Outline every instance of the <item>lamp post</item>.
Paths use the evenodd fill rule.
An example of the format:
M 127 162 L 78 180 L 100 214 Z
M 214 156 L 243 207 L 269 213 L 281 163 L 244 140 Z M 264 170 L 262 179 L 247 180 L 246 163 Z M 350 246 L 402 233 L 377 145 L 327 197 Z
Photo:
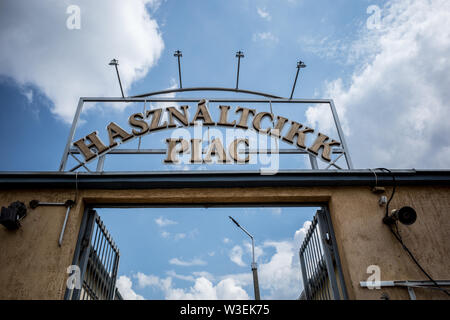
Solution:
M 236 90 L 238 89 L 239 79 L 240 63 L 240 59 L 245 57 L 244 56 L 244 55 L 242 51 L 238 51 L 236 54 L 236 56 L 238 59 L 237 75 L 236 86 Z
M 238 227 L 243 231 L 251 238 L 252 244 L 252 262 L 251 267 L 253 275 L 254 291 L 255 296 L 255 300 L 260 300 L 260 296 L 258 278 L 257 269 L 257 265 L 255 261 L 254 246 L 254 239 L 252 235 L 245 229 L 234 219 L 230 216 L 229 217 L 236 225 Z
M 295 89 L 296 84 L 300 69 L 302 68 L 306 68 L 306 64 L 304 62 L 300 61 L 298 61 L 297 64 L 297 70 L 295 79 L 291 93 L 290 97 L 289 99 L 291 100 L 293 96 Z
M 120 87 L 122 96 L 123 99 L 124 97 L 124 95 L 122 86 L 119 74 L 118 67 L 117 68 L 118 64 L 118 60 L 117 59 L 113 59 L 109 64 L 109 65 L 114 66 L 115 66 L 116 72 L 117 74 Z
M 182 57 L 182 52 L 180 50 L 176 50 L 174 54 L 175 57 L 177 57 L 178 61 L 179 80 L 179 85 L 181 89 L 182 87 L 181 72 L 180 57 Z

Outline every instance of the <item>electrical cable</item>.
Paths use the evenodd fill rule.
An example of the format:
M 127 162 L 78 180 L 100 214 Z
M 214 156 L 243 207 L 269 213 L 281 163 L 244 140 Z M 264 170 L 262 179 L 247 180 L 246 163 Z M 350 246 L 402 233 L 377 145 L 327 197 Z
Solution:
M 414 262 L 419 268 L 436 287 L 445 293 L 450 297 L 450 293 L 446 290 L 440 287 L 436 281 L 427 273 L 416 259 L 413 254 L 405 244 L 404 244 L 398 231 L 396 232 L 390 227 L 391 232 L 399 242 L 402 246 L 403 248 L 409 255 Z
M 396 231 L 394 231 L 392 226 L 388 226 L 391 232 L 397 240 L 402 246 L 402 247 L 408 254 L 413 261 L 426 276 L 436 287 L 449 296 L 450 296 L 450 293 L 445 289 L 441 288 L 438 284 L 424 269 L 417 260 L 413 254 L 409 249 L 404 243 L 400 234 L 398 227 L 397 222 L 395 223 Z M 393 179 L 394 185 L 393 183 L 393 188 L 392 193 L 386 205 L 386 211 L 385 215 L 387 218 L 389 210 L 389 205 L 394 196 L 396 189 L 396 182 L 395 177 L 391 170 L 384 168 L 378 168 L 375 170 L 380 170 L 385 171 L 390 173 Z
M 387 200 L 386 208 L 385 217 L 388 217 L 389 213 L 389 207 L 390 203 L 392 200 L 396 191 L 396 183 L 395 176 L 392 172 L 391 170 L 384 168 L 378 168 L 374 170 L 379 170 L 388 172 L 391 174 L 393 181 L 393 189 L 390 197 L 388 201 Z

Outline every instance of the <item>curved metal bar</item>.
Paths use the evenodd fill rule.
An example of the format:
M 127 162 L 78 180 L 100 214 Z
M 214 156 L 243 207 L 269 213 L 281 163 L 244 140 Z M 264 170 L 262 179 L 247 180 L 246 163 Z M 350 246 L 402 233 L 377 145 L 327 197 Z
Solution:
M 223 91 L 248 94 L 262 96 L 267 98 L 280 99 L 288 99 L 285 98 L 266 93 L 259 92 L 255 91 L 239 89 L 232 88 L 216 87 L 192 87 L 190 88 L 182 88 L 170 89 L 159 91 L 152 92 L 140 95 L 133 96 L 130 98 L 140 98 L 152 96 L 156 95 L 172 93 L 176 92 L 199 91 Z

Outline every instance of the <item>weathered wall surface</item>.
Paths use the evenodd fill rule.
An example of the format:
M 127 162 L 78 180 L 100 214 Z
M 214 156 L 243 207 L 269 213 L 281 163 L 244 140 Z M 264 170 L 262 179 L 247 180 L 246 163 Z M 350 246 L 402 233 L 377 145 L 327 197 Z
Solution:
M 62 245 L 60 248 L 58 242 L 66 211 L 66 207 L 39 207 L 33 210 L 29 208 L 29 202 L 34 199 L 47 202 L 64 202 L 68 199 L 74 199 L 74 193 L 60 190 L 22 190 L 18 191 L 0 191 L 0 206 L 8 206 L 11 202 L 18 201 L 24 202 L 27 206 L 27 215 L 21 222 L 21 229 L 14 231 L 9 231 L 0 225 L 0 299 L 61 299 L 65 293 L 66 269 L 71 264 L 81 222 L 81 202 L 72 208 L 65 232 Z
M 410 299 L 406 288 L 383 288 L 379 290 L 370 290 L 359 286 L 359 281 L 365 281 L 370 275 L 366 273 L 368 265 L 379 265 L 381 272 L 381 280 L 385 281 L 394 280 L 428 280 L 411 259 L 381 220 L 385 212 L 385 208 L 377 205 L 378 197 L 367 191 L 342 189 L 335 192 L 330 202 L 330 210 L 342 261 L 345 266 L 345 276 L 348 290 L 352 299 L 380 299 L 382 292 L 386 293 L 392 299 Z M 399 223 L 399 230 L 404 243 L 413 253 L 424 269 L 436 280 L 450 280 L 450 219 L 450 189 L 433 187 L 399 187 L 389 209 L 411 206 L 416 210 L 418 217 L 416 222 L 410 226 L 406 226 Z M 435 290 L 414 289 L 418 299 L 447 299 L 446 295 Z M 391 190 L 386 193 L 390 196 Z
M 391 299 L 409 299 L 407 290 L 403 288 L 388 288 L 380 290 L 370 290 L 359 287 L 359 282 L 368 279 L 366 268 L 371 265 L 378 265 L 381 270 L 381 280 L 427 280 L 410 259 L 381 220 L 385 209 L 378 206 L 379 195 L 372 194 L 369 187 L 316 187 L 312 188 L 258 188 L 115 190 L 79 190 L 76 206 L 71 210 L 62 246 L 58 247 L 58 240 L 66 211 L 64 207 L 40 207 L 28 211 L 28 215 L 22 222 L 22 227 L 16 231 L 8 231 L 0 226 L 0 299 L 62 299 L 65 291 L 66 269 L 72 261 L 85 204 L 94 205 L 104 203 L 131 204 L 206 203 L 247 203 L 320 202 L 329 204 L 348 292 L 351 299 L 380 299 L 382 293 L 387 293 Z M 448 216 L 450 211 L 450 187 L 399 187 L 390 208 L 399 208 L 405 205 L 414 207 L 419 215 L 416 223 L 408 227 L 401 225 L 400 230 L 405 243 L 414 253 L 425 269 L 436 279 L 450 279 L 450 228 Z M 0 206 L 8 206 L 11 202 L 19 200 L 27 204 L 33 199 L 51 202 L 64 202 L 69 199 L 74 199 L 74 192 L 63 190 L 0 190 Z M 434 290 L 416 290 L 417 299 L 446 299 L 445 295 Z

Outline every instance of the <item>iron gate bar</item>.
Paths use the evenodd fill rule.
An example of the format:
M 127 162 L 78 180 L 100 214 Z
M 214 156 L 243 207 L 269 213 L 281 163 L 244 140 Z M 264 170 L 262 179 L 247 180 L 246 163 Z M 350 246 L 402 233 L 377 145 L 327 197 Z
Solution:
M 80 274 L 81 280 L 81 284 L 83 284 L 83 276 L 87 268 L 88 262 L 89 251 L 88 249 L 90 244 L 90 240 L 92 236 L 95 216 L 96 212 L 94 210 L 88 209 L 84 216 L 86 216 L 86 221 L 85 228 L 81 230 L 80 235 L 82 235 L 79 244 L 80 247 L 74 250 L 79 253 L 79 258 L 74 265 L 78 265 L 80 269 L 81 275 Z M 74 300 L 80 300 L 81 293 L 83 286 L 79 289 L 75 288 L 71 294 L 69 299 Z
M 116 290 L 115 286 L 120 253 L 109 232 L 96 211 L 90 208 L 86 208 L 80 229 L 78 241 L 75 250 L 73 264 L 78 265 L 80 269 L 81 287 L 80 289 L 71 290 L 67 289 L 64 298 L 72 300 L 80 300 L 115 299 Z
M 84 232 L 80 231 L 82 230 L 86 230 L 89 218 L 88 215 L 89 209 L 87 208 L 86 207 L 83 215 L 77 242 L 74 253 L 74 257 L 72 261 L 72 265 L 80 265 L 79 263 L 80 259 L 80 255 L 82 248 L 82 244 L 84 237 Z M 64 296 L 64 300 L 71 300 L 75 292 L 82 289 L 75 289 L 77 288 L 72 289 L 66 288 L 65 294 Z
M 325 218 L 328 225 L 328 229 L 330 233 L 331 242 L 332 250 L 338 273 L 339 280 L 341 284 L 341 289 L 343 297 L 344 300 L 348 300 L 348 294 L 343 274 L 343 270 L 337 245 L 337 243 L 330 212 L 329 211 L 328 207 L 324 207 L 325 213 Z
M 336 242 L 328 210 L 326 206 L 322 206 L 322 209 L 318 210 L 311 223 L 299 251 L 300 264 L 302 271 L 304 293 L 300 296 L 310 300 L 332 300 L 348 299 L 344 280 L 342 274 L 342 270 L 337 252 L 337 247 L 334 246 Z M 338 285 L 338 277 L 340 285 Z
M 330 247 L 331 236 L 329 233 L 329 225 L 328 227 L 326 219 L 324 216 L 325 212 L 323 209 L 318 211 L 318 218 L 320 222 L 320 225 L 327 226 L 321 235 L 322 239 L 322 244 L 324 252 L 324 256 L 327 270 L 329 277 L 331 288 L 333 295 L 333 300 L 340 300 L 340 296 L 338 287 L 335 275 L 333 259 L 332 258 L 332 253 Z

